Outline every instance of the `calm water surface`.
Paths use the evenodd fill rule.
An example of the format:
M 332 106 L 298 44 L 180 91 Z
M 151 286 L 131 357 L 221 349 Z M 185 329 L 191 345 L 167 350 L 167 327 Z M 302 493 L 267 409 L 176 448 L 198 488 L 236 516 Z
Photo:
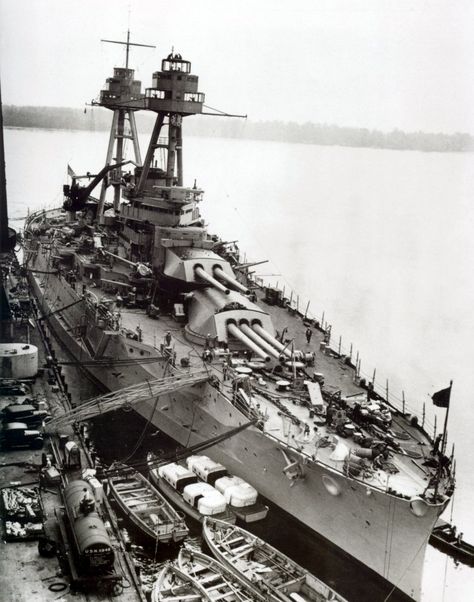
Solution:
M 270 263 L 257 267 L 258 273 L 299 295 L 299 306 L 305 309 L 310 298 L 309 313 L 332 324 L 336 342 L 348 351 L 351 343 L 362 359 L 362 371 L 371 377 L 376 367 L 376 384 L 400 400 L 404 391 L 407 405 L 420 411 L 426 403 L 426 419 L 432 426 L 434 417 L 430 394 L 454 381 L 449 422 L 449 450 L 454 441 L 458 485 L 453 508 L 454 522 L 469 541 L 474 542 L 474 479 L 474 447 L 471 439 L 474 428 L 474 372 L 472 368 L 474 331 L 474 280 L 471 269 L 474 256 L 474 155 L 407 152 L 284 144 L 265 142 L 187 138 L 185 153 L 186 182 L 191 186 L 195 178 L 206 194 L 202 212 L 212 230 L 226 240 L 236 240 L 250 259 L 268 259 Z M 27 210 L 61 203 L 68 162 L 78 174 L 103 167 L 108 134 L 104 133 L 27 130 L 6 130 L 7 179 L 11 217 L 26 215 Z M 459 565 L 429 546 L 426 561 L 423 592 L 423 602 L 457 601 L 474 599 L 474 570 Z M 437 416 L 438 431 L 444 419 L 444 409 Z M 303 554 L 309 553 L 299 541 Z

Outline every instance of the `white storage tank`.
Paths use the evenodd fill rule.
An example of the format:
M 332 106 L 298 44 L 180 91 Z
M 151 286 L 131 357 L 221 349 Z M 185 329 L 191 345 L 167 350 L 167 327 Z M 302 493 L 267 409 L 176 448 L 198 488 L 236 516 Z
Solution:
M 232 487 L 246 482 L 239 477 L 235 476 L 226 476 L 219 479 L 217 479 L 214 486 L 220 493 L 224 494 L 227 488 Z
M 227 503 L 238 508 L 250 506 L 257 503 L 258 491 L 249 484 L 238 477 L 232 476 L 234 477 L 224 477 L 216 481 L 215 486 L 218 491 L 224 495 Z
M 158 468 L 158 475 L 167 482 L 175 489 L 182 492 L 182 486 L 195 482 L 197 478 L 194 473 L 190 471 L 186 468 L 176 463 L 171 463 Z
M 228 474 L 226 468 L 222 465 L 212 460 L 208 456 L 194 455 L 187 459 L 187 467 L 194 472 L 200 479 L 213 485 L 215 480 Z
M 207 516 L 212 516 L 223 513 L 226 509 L 226 505 L 225 501 L 221 495 L 216 490 L 214 493 L 210 493 L 199 499 L 198 506 L 198 510 L 202 515 Z
M 200 482 L 188 485 L 183 489 L 183 497 L 186 502 L 197 509 L 202 515 L 214 515 L 224 512 L 226 508 L 226 502 L 224 496 L 217 491 L 210 484 Z
M 0 343 L 0 378 L 10 378 L 19 379 L 35 377 L 38 371 L 38 350 L 36 346 L 23 343 Z

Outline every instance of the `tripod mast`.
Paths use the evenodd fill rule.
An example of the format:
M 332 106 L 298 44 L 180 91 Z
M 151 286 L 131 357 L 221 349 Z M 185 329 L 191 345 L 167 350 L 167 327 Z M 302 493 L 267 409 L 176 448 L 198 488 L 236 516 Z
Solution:
M 144 107 L 140 81 L 134 79 L 134 69 L 128 69 L 130 46 L 152 48 L 156 46 L 130 42 L 130 33 L 128 29 L 126 41 L 102 40 L 103 42 L 126 45 L 126 59 L 124 68 L 116 67 L 112 77 L 107 78 L 105 88 L 101 91 L 98 106 L 102 106 L 113 111 L 113 116 L 106 159 L 106 165 L 119 164 L 124 160 L 123 148 L 125 139 L 129 139 L 133 142 L 135 164 L 142 164 L 134 112 Z M 120 189 L 122 181 L 122 172 L 121 168 L 111 171 L 108 178 L 103 181 L 100 198 L 100 204 L 98 213 L 99 219 L 103 213 L 107 186 L 111 184 L 114 188 L 114 209 L 118 210 L 120 199 Z

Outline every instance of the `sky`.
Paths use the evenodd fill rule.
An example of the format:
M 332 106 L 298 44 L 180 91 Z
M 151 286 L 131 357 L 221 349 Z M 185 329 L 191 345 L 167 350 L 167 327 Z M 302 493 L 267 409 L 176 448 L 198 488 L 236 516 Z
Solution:
M 101 39 L 125 39 L 129 27 L 132 41 L 155 45 L 156 49 L 139 48 L 131 51 L 130 63 L 145 86 L 150 85 L 152 72 L 159 69 L 162 58 L 174 49 L 193 63 L 193 73 L 200 75 L 200 90 L 206 94 L 206 104 L 228 112 L 247 114 L 252 121 L 274 120 L 323 123 L 390 130 L 474 133 L 474 0 L 274 0 L 181 0 L 174 4 L 157 0 L 0 0 L 0 74 L 4 104 L 80 107 L 96 97 L 114 66 L 123 66 L 125 54 L 121 46 L 103 43 Z

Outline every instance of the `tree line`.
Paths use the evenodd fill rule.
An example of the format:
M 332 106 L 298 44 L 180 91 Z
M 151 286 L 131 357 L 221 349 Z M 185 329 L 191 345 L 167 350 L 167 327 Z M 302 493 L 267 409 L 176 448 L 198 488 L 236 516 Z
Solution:
M 474 136 L 467 133 L 456 133 L 452 134 L 421 132 L 406 132 L 396 129 L 390 132 L 371 129 L 339 126 L 333 124 L 305 123 L 274 121 L 253 121 L 245 119 L 229 119 L 202 116 L 185 120 L 186 134 L 199 136 L 253 139 L 295 143 L 404 150 L 415 150 L 429 152 L 466 152 L 474 150 Z M 43 107 L 4 105 L 3 110 L 5 127 L 89 130 L 109 130 L 111 122 L 111 112 L 98 107 L 89 108 L 85 110 L 62 107 Z M 137 112 L 137 126 L 140 131 L 150 132 L 153 125 L 153 114 Z

